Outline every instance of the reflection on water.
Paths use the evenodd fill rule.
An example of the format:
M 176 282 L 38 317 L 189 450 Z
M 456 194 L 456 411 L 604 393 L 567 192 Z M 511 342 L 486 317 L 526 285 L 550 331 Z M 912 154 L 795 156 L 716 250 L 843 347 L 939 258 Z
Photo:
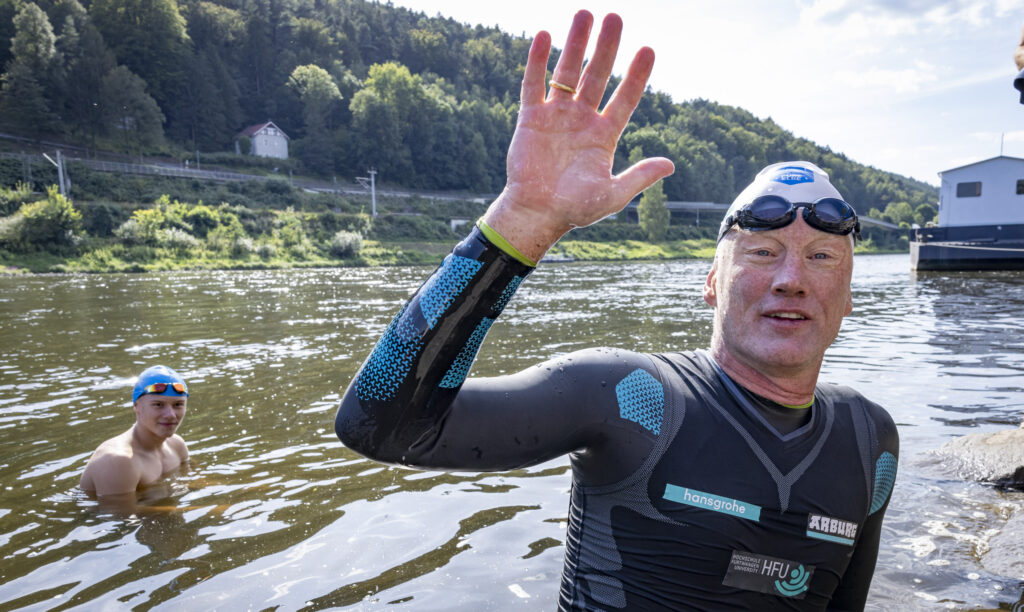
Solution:
M 397 606 L 413 609 L 552 609 L 561 571 L 569 479 L 567 460 L 502 474 L 420 472 L 377 465 L 341 447 L 332 433 L 333 414 L 341 392 L 391 317 L 429 271 L 421 268 L 0 277 L 0 488 L 0 609 L 131 608 L 308 610 Z M 1024 405 L 1024 345 L 1019 322 L 1024 311 L 1024 276 L 1013 272 L 910 274 L 907 256 L 860 257 L 855 273 L 854 310 L 824 366 L 823 379 L 853 386 L 890 409 L 901 429 L 903 462 L 887 518 L 869 610 L 1007 608 L 1024 592 L 1024 577 L 993 576 L 979 562 L 1006 519 L 1024 508 L 1024 494 L 952 480 L 925 453 L 953 436 L 1018 425 Z M 512 372 L 556 354 L 599 344 L 655 351 L 706 346 L 712 315 L 699 296 L 708 262 L 552 265 L 535 272 L 493 328 L 473 370 L 478 376 Z M 136 513 L 109 512 L 75 489 L 92 448 L 131 425 L 130 384 L 135 373 L 158 361 L 172 366 L 188 378 L 192 395 L 182 432 L 192 452 L 191 469 L 147 492 Z

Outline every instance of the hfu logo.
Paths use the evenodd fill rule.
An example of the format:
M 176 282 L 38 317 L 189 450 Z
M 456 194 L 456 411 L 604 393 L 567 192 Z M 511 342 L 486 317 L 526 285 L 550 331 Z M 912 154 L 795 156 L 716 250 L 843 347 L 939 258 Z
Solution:
M 785 578 L 788 571 L 789 580 L 775 580 L 774 585 L 779 594 L 784 596 L 791 597 L 801 594 L 807 590 L 810 576 L 802 565 L 798 565 L 795 569 L 790 570 L 791 565 L 776 561 L 770 563 L 766 562 L 765 566 L 762 570 L 763 574 L 774 575 L 778 574 L 781 578 Z

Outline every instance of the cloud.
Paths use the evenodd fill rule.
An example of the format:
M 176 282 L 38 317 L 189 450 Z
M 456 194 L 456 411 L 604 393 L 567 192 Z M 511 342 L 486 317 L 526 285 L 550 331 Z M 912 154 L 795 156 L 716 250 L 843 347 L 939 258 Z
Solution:
M 850 33 L 859 33 L 866 37 L 918 32 L 923 29 L 942 28 L 982 27 L 991 24 L 993 20 L 1008 17 L 1019 12 L 1019 0 L 812 0 L 801 5 L 800 19 L 803 24 L 834 28 Z
M 834 78 L 845 87 L 860 89 L 880 88 L 891 94 L 905 94 L 918 92 L 939 80 L 934 66 L 922 61 L 916 61 L 913 67 L 894 69 L 871 67 L 865 70 L 840 70 L 835 73 Z

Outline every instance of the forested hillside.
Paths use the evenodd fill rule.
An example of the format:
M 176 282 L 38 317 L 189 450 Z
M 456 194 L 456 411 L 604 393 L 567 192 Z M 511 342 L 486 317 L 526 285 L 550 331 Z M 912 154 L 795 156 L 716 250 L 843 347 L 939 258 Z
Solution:
M 530 39 L 363 0 L 0 0 L 0 129 L 27 137 L 53 139 L 136 154 L 163 153 L 183 157 L 194 152 L 234 152 L 236 136 L 244 127 L 271 119 L 291 136 L 290 151 L 304 173 L 353 177 L 374 166 L 381 181 L 417 188 L 495 192 L 504 184 L 504 156 L 516 118 L 518 87 Z M 678 171 L 663 184 L 667 199 L 728 202 L 759 168 L 777 160 L 800 158 L 820 164 L 861 212 L 905 202 L 911 210 L 936 201 L 936 190 L 923 183 L 867 167 L 741 109 L 703 100 L 676 102 L 662 91 L 647 94 L 623 137 L 617 159 L 620 168 L 638 146 L 645 155 L 664 155 L 676 161 Z

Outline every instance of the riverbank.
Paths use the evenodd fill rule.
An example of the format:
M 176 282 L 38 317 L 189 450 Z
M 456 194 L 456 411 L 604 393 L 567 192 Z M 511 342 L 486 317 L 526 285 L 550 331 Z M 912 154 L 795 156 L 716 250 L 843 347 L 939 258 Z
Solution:
M 114 245 L 70 256 L 63 256 L 42 252 L 23 254 L 0 254 L 0 276 L 37 273 L 123 273 L 188 270 L 231 270 L 436 265 L 451 251 L 455 243 L 423 241 L 393 242 L 365 240 L 357 255 L 343 259 L 312 253 L 274 253 L 269 255 L 256 253 L 214 256 L 207 252 L 188 252 L 167 248 L 131 249 Z M 715 252 L 715 241 L 708 239 L 689 239 L 654 243 L 632 240 L 610 241 L 563 240 L 549 251 L 547 257 L 557 262 L 584 261 L 640 261 L 712 259 Z M 857 247 L 857 254 L 893 253 L 862 244 Z

